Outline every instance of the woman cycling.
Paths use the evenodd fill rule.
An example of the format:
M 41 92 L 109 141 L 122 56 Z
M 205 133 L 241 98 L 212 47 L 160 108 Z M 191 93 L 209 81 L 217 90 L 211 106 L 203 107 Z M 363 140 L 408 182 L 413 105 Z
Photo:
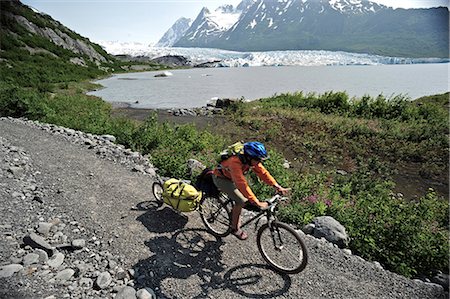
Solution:
M 267 152 L 263 144 L 259 142 L 248 142 L 244 144 L 243 154 L 233 155 L 221 162 L 214 170 L 213 181 L 217 187 L 236 202 L 232 210 L 232 217 L 231 221 L 232 233 L 242 241 L 248 238 L 248 234 L 240 229 L 240 217 L 242 209 L 248 202 L 257 206 L 262 209 L 267 208 L 268 203 L 259 201 L 249 186 L 245 176 L 249 170 L 254 171 L 258 177 L 267 184 L 276 188 L 276 190 L 284 195 L 290 190 L 280 186 L 265 167 L 263 166 L 262 161 L 268 158 Z

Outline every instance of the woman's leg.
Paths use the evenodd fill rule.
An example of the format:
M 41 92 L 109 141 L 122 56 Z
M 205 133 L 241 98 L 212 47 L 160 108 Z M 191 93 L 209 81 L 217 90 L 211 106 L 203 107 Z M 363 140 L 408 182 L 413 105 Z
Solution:
M 228 195 L 234 202 L 231 215 L 231 227 L 234 232 L 238 233 L 240 239 L 246 239 L 246 234 L 240 231 L 240 216 L 243 208 L 247 200 L 231 180 L 224 178 L 213 176 L 213 180 L 216 185 L 220 191 Z
M 235 204 L 232 209 L 232 215 L 231 224 L 232 228 L 234 231 L 238 231 L 240 228 L 240 217 L 243 206 L 244 205 L 239 204 Z

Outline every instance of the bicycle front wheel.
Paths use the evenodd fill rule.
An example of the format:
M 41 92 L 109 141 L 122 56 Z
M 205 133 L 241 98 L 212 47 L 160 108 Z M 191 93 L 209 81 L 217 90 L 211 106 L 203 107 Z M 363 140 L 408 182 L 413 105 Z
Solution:
M 207 229 L 211 233 L 215 236 L 220 238 L 226 236 L 231 233 L 231 214 L 230 210 L 227 206 L 227 203 L 220 198 L 207 196 L 202 199 L 199 207 L 201 218 Z
M 163 196 L 162 198 L 163 191 L 163 187 L 161 183 L 159 182 L 154 182 L 152 186 L 152 190 L 154 197 L 160 206 L 163 204 Z
M 284 223 L 275 221 L 270 224 L 266 223 L 258 230 L 257 237 L 257 245 L 260 252 L 266 262 L 277 271 L 288 274 L 295 274 L 301 272 L 306 267 L 308 259 L 308 253 L 305 245 L 299 234 L 292 228 Z

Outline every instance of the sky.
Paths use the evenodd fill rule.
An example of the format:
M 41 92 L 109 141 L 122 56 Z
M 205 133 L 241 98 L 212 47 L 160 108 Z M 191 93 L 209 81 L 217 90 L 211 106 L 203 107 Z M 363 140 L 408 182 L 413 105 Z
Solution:
M 136 42 L 147 44 L 155 44 L 171 26 L 181 17 L 195 19 L 203 7 L 213 10 L 222 5 L 227 4 L 238 5 L 242 0 L 209 0 L 205 1 L 193 0 L 21 0 L 21 2 L 49 15 L 67 27 L 94 42 L 105 41 Z M 449 6 L 449 0 L 371 0 L 394 8 L 414 8 L 444 6 Z

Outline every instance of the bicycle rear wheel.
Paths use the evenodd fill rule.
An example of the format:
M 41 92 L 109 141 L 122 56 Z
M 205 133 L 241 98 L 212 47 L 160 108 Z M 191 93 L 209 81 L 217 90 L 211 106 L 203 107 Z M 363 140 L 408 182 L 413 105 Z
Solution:
M 288 274 L 295 274 L 301 272 L 306 267 L 308 259 L 308 255 L 306 247 L 302 239 L 296 231 L 285 223 L 275 221 L 270 224 L 268 223 L 264 224 L 258 231 L 257 236 L 257 245 L 259 250 L 265 261 L 277 271 Z
M 230 210 L 227 206 L 227 203 L 220 198 L 205 196 L 200 203 L 200 212 L 201 218 L 207 229 L 211 233 L 217 237 L 224 237 L 231 233 L 231 214 Z
M 163 187 L 161 183 L 159 182 L 154 182 L 152 186 L 152 191 L 154 196 L 156 200 L 160 206 L 164 203 L 162 195 L 163 193 Z

